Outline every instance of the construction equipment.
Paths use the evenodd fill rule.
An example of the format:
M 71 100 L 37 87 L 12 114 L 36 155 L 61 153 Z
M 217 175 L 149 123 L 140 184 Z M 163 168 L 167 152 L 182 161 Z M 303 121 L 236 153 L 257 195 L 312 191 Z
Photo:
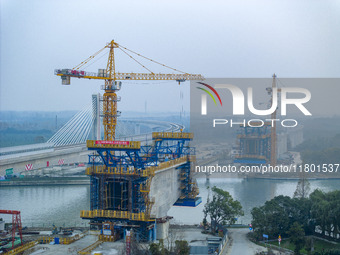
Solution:
M 158 62 L 126 48 L 120 45 L 113 40 L 104 47 L 72 69 L 56 69 L 54 74 L 61 77 L 63 85 L 70 85 L 70 77 L 89 79 L 104 80 L 106 85 L 102 86 L 105 92 L 103 96 L 103 116 L 104 136 L 104 140 L 112 141 L 115 140 L 115 131 L 117 123 L 117 117 L 121 114 L 117 109 L 117 102 L 121 100 L 119 96 L 118 98 L 116 92 L 120 90 L 121 86 L 120 80 L 175 80 L 180 83 L 186 80 L 204 80 L 203 76 L 199 74 L 190 74 L 165 65 Z M 116 72 L 114 49 L 119 49 L 144 68 L 151 73 L 122 73 Z M 83 67 L 105 49 L 109 49 L 109 54 L 106 69 L 99 69 L 98 73 L 88 72 L 79 69 Z M 128 52 L 132 53 L 153 63 L 158 64 L 174 71 L 179 72 L 179 74 L 156 74 L 151 71 L 132 56 Z
M 82 218 L 91 220 L 91 224 L 96 223 L 103 224 L 103 234 L 99 236 L 101 241 L 114 240 L 120 238 L 132 228 L 138 240 L 151 240 L 155 238 L 155 217 L 151 215 L 151 209 L 155 201 L 149 197 L 152 178 L 154 177 L 156 171 L 174 167 L 183 173 L 181 196 L 182 200 L 190 199 L 194 207 L 200 202 L 194 198 L 198 195 L 198 189 L 190 174 L 191 162 L 196 151 L 187 144 L 194 136 L 189 133 L 175 133 L 153 132 L 153 145 L 142 146 L 140 141 L 115 141 L 115 133 L 118 117 L 120 113 L 117 109 L 117 103 L 120 99 L 116 93 L 121 87 L 121 80 L 175 80 L 180 83 L 186 80 L 204 80 L 203 76 L 196 74 L 189 74 L 170 67 L 143 56 L 120 45 L 112 40 L 106 46 L 72 69 L 55 69 L 55 74 L 61 77 L 63 85 L 70 85 L 70 77 L 77 78 L 104 80 L 103 111 L 104 140 L 87 140 L 87 147 L 95 153 L 89 155 L 89 166 L 86 170 L 86 174 L 90 175 L 91 181 L 90 203 L 91 211 L 81 211 Z M 115 63 L 115 48 L 120 50 L 151 73 L 122 73 L 116 72 Z M 99 69 L 97 73 L 86 72 L 80 69 L 105 49 L 110 49 L 106 69 Z M 181 74 L 157 74 L 152 72 L 128 53 L 129 52 Z
M 10 210 L 0 210 L 0 214 L 11 214 L 12 216 L 12 249 L 14 249 L 15 235 L 16 230 L 17 228 L 19 233 L 21 244 L 22 245 L 23 245 L 22 232 L 22 225 L 21 220 L 20 211 Z
M 272 125 L 271 130 L 271 142 L 270 153 L 271 151 L 270 160 L 270 164 L 274 167 L 276 166 L 277 162 L 277 138 L 276 129 L 276 125 Z M 273 77 L 271 95 L 271 104 L 273 104 L 273 89 L 276 88 L 276 74 L 274 73 L 272 77 Z M 275 120 L 276 118 L 277 113 L 277 109 L 275 109 L 275 110 L 271 115 L 271 119 Z M 278 88 L 278 92 L 281 92 L 280 88 L 279 90 Z
M 153 198 L 149 197 L 152 179 L 157 171 L 161 171 L 174 166 L 176 168 L 181 179 L 181 189 L 180 200 L 174 205 L 188 206 L 195 207 L 201 202 L 201 198 L 197 198 L 199 191 L 190 171 L 192 161 L 195 157 L 195 149 L 189 146 L 189 141 L 193 140 L 193 135 L 190 133 L 153 132 L 152 136 L 154 144 L 141 146 L 140 142 L 132 141 L 98 141 L 88 140 L 87 145 L 89 150 L 95 151 L 98 153 L 89 155 L 89 166 L 86 170 L 86 174 L 90 176 L 91 180 L 90 188 L 91 192 L 90 203 L 91 210 L 87 211 L 81 211 L 81 217 L 85 219 L 89 219 L 93 222 L 103 222 L 104 225 L 111 221 L 116 223 L 113 231 L 111 230 L 112 235 L 116 235 L 120 230 L 134 228 L 136 234 L 140 236 L 139 240 L 150 240 L 155 235 L 154 224 L 156 219 L 151 213 L 152 206 L 155 202 Z
M 263 164 L 270 163 L 271 166 L 276 166 L 277 162 L 277 136 L 276 125 L 266 121 L 262 126 L 260 122 L 253 122 L 252 126 L 240 124 L 241 129 L 237 136 L 239 144 L 240 150 L 239 155 L 236 155 L 234 162 L 236 163 L 249 164 Z M 273 74 L 272 87 L 265 88 L 269 96 L 270 94 L 270 106 L 273 105 L 273 93 L 281 93 L 281 88 L 277 88 L 276 83 L 277 74 Z M 271 115 L 271 120 L 276 120 L 277 112 L 277 107 Z
M 52 231 L 51 231 L 53 235 L 55 235 L 59 233 L 60 232 L 57 227 L 53 224 L 52 227 Z

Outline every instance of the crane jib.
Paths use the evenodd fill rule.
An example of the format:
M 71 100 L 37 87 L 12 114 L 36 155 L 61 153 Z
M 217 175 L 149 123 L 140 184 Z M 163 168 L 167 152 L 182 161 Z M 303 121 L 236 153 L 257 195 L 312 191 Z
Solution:
M 108 75 L 104 75 L 100 73 L 80 71 L 76 70 L 68 69 L 55 69 L 55 75 L 63 77 L 70 77 L 90 79 L 111 80 L 175 80 L 181 82 L 188 80 L 204 80 L 203 76 L 196 74 L 159 74 L 137 73 L 116 73 L 111 79 Z

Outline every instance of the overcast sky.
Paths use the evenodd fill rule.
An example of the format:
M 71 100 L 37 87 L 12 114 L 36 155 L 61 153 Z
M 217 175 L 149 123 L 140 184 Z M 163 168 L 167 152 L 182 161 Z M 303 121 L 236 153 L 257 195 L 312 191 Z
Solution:
M 1 69 L 0 110 L 80 110 L 90 103 L 92 93 L 98 93 L 103 82 L 99 81 L 73 79 L 70 86 L 61 86 L 61 79 L 53 74 L 54 68 L 72 68 L 114 39 L 122 45 L 160 62 L 190 73 L 199 73 L 207 77 L 270 77 L 275 72 L 280 77 L 340 77 L 340 1 L 289 0 L 207 1 L 193 0 L 149 1 L 75 0 L 1 0 Z M 146 100 L 148 111 L 179 111 L 183 105 L 185 109 L 189 110 L 189 81 L 179 86 L 174 82 L 159 83 L 148 85 L 143 82 L 123 82 L 123 87 L 119 94 L 122 98 L 118 109 L 122 111 L 144 111 Z M 121 54 L 117 54 L 116 65 L 119 72 L 145 72 Z M 106 55 L 85 70 L 96 71 L 99 67 L 106 68 Z M 173 73 L 171 71 L 143 62 L 155 72 Z M 184 99 L 180 99 L 181 90 L 184 94 Z

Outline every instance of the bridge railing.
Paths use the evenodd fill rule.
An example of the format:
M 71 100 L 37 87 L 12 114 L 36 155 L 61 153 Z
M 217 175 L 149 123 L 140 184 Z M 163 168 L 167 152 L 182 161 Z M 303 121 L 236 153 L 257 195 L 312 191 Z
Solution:
M 160 163 L 156 166 L 150 166 L 143 170 L 136 170 L 136 169 L 132 167 L 126 168 L 128 167 L 107 167 L 102 165 L 89 167 L 85 170 L 86 175 L 99 174 L 105 174 L 112 175 L 119 174 L 134 175 L 138 175 L 144 177 L 150 176 L 152 175 L 157 171 L 159 171 L 170 167 L 179 164 L 187 162 L 188 160 L 190 161 L 195 160 L 194 156 L 184 156 L 179 158 L 167 161 Z
M 78 234 L 72 237 L 67 237 L 59 238 L 59 243 L 62 244 L 67 245 L 72 243 L 78 240 L 79 240 L 85 236 L 86 235 L 80 235 Z M 55 237 L 47 236 L 43 236 L 37 240 L 39 243 L 46 244 L 50 243 L 55 241 Z
M 127 211 L 123 211 L 105 210 L 82 210 L 80 213 L 80 217 L 83 218 L 114 218 L 127 219 L 137 221 L 152 221 L 155 219 L 151 219 L 147 214 L 143 212 L 139 213 L 131 213 Z
M 188 160 L 187 157 L 188 156 L 185 156 L 175 159 L 167 161 L 161 163 L 160 162 L 158 166 L 152 166 L 148 168 L 154 169 L 155 172 L 165 169 L 178 164 L 184 163 Z
M 101 148 L 118 149 L 127 150 L 132 149 L 136 150 L 140 149 L 141 145 L 141 142 L 139 141 L 110 141 L 92 140 L 87 140 L 87 144 L 86 142 L 88 148 L 97 148 L 95 149 Z
M 87 174 L 85 175 L 99 174 L 116 175 L 114 174 L 132 175 L 136 175 L 144 177 L 146 177 L 154 174 L 154 169 L 146 168 L 148 169 L 142 170 L 136 170 L 135 168 L 131 167 L 108 167 L 101 165 L 97 166 L 92 166 L 87 168 L 85 172 Z
M 174 132 L 173 132 L 153 132 L 152 134 L 152 138 L 155 139 L 165 138 L 170 139 L 193 139 L 193 133 Z
M 34 241 L 27 243 L 23 245 L 13 249 L 13 250 L 8 251 L 8 252 L 4 254 L 8 255 L 11 255 L 22 254 L 22 252 L 31 248 L 38 244 L 38 242 L 37 241 Z

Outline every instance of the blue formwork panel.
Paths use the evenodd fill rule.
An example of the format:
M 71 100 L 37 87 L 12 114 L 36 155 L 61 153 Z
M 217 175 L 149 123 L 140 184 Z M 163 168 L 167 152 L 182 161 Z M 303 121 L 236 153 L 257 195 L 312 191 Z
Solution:
M 179 206 L 192 207 L 196 207 L 202 202 L 202 198 L 201 197 L 197 197 L 193 199 L 178 199 L 174 205 L 175 206 Z

